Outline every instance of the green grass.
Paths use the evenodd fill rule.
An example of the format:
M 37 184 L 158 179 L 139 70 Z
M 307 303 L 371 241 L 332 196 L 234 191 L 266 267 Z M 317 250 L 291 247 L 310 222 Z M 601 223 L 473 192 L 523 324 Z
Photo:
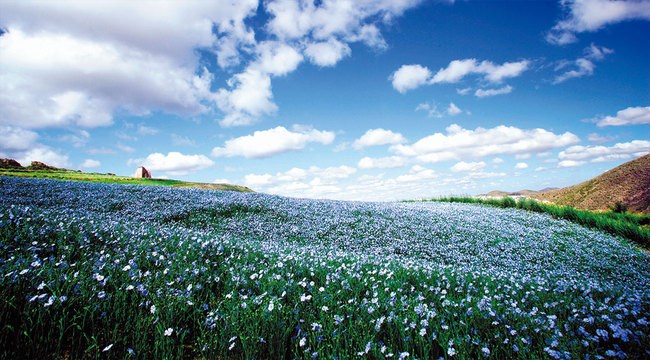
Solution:
M 586 210 L 577 209 L 570 206 L 562 206 L 548 203 L 544 203 L 530 198 L 523 198 L 516 200 L 510 197 L 506 197 L 494 199 L 484 199 L 472 197 L 461 197 L 452 196 L 433 199 L 423 201 L 433 201 L 459 203 L 481 204 L 501 208 L 515 208 L 540 213 L 546 213 L 556 218 L 563 219 L 591 228 L 602 230 L 613 235 L 624 237 L 637 243 L 650 250 L 650 230 L 647 228 L 650 223 L 650 214 L 616 213 L 618 212 L 597 212 Z
M 141 178 L 95 173 L 89 173 L 78 171 L 63 169 L 31 169 L 27 167 L 20 169 L 0 169 L 0 176 L 52 179 L 60 180 L 81 181 L 112 184 L 124 184 L 154 186 L 166 186 L 184 188 L 196 188 L 212 190 L 218 190 L 248 192 L 254 192 L 250 189 L 243 186 L 228 184 L 215 184 L 188 182 L 170 179 L 146 178 Z

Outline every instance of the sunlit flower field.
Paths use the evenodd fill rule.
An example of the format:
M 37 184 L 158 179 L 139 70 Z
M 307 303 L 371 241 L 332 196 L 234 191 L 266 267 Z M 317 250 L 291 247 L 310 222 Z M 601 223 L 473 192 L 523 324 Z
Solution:
M 464 204 L 438 203 L 361 203 L 291 199 L 259 194 L 12 178 L 0 178 L 0 358 L 276 358 L 388 358 L 401 359 L 556 358 L 650 358 L 650 253 L 620 239 L 541 214 Z

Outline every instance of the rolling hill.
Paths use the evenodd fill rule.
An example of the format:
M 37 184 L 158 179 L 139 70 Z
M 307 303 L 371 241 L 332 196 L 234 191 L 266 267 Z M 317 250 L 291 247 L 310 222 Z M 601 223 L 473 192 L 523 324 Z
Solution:
M 627 205 L 629 210 L 646 213 L 650 212 L 650 155 L 646 155 L 623 164 L 594 178 L 573 186 L 553 190 L 535 195 L 532 197 L 561 205 L 566 205 L 589 210 L 606 210 L 619 201 Z
M 0 159 L 0 176 L 5 176 L 35 178 L 41 178 L 63 180 L 84 181 L 101 183 L 124 184 L 131 184 L 155 186 L 167 186 L 185 188 L 195 188 L 211 190 L 236 191 L 243 192 L 255 192 L 249 188 L 244 186 L 229 184 L 203 183 L 181 181 L 179 180 L 155 178 L 138 178 L 127 176 L 123 176 L 112 174 L 92 173 L 53 167 L 37 161 L 32 162 L 29 166 L 24 167 L 19 163 L 12 159 Z

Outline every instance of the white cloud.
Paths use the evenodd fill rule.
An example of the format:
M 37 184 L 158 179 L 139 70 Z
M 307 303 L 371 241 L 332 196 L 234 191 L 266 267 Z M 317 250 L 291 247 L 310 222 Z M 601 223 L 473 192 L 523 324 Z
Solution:
M 101 166 L 101 162 L 97 160 L 91 159 L 86 159 L 81 165 L 82 168 L 95 168 Z
M 447 109 L 447 114 L 454 116 L 459 114 L 462 113 L 462 110 L 452 102 L 453 103 L 450 103 L 448 108 Z
M 51 166 L 63 168 L 69 168 L 71 165 L 68 156 L 60 154 L 54 150 L 44 145 L 36 144 L 35 146 L 23 152 L 17 153 L 16 160 L 23 165 L 29 165 L 33 161 L 39 161 Z
M 650 141 L 640 140 L 634 140 L 626 143 L 618 143 L 612 146 L 572 146 L 559 153 L 558 158 L 561 160 L 559 166 L 563 167 L 570 166 L 576 166 L 575 164 L 581 164 L 588 161 L 593 162 L 602 162 L 619 160 L 642 156 L 650 153 Z
M 504 162 L 505 161 L 501 158 L 497 157 L 495 158 L 491 161 L 495 164 L 500 164 Z
M 546 37 L 547 41 L 554 44 L 562 45 L 577 42 L 576 33 L 597 31 L 605 26 L 628 20 L 650 20 L 650 1 L 646 0 L 621 1 L 603 0 L 565 0 L 561 2 L 563 9 L 567 14 L 566 18 L 558 22 L 548 33 Z
M 350 47 L 346 44 L 333 38 L 331 38 L 326 41 L 313 43 L 308 44 L 305 49 L 305 53 L 311 62 L 322 67 L 331 67 L 338 63 L 342 58 L 350 55 L 351 51 Z
M 279 172 L 274 175 L 268 174 L 246 174 L 243 179 L 244 184 L 252 188 L 261 189 L 265 192 L 287 196 L 317 198 L 328 197 L 339 195 L 341 189 L 338 185 L 339 181 L 346 179 L 358 171 L 350 166 L 343 165 L 338 166 L 323 168 L 316 166 L 312 166 L 307 169 L 297 168 L 293 168 L 284 172 Z
M 517 169 L 525 169 L 529 167 L 527 163 L 523 162 L 520 162 L 515 165 L 516 170 Z
M 395 168 L 404 166 L 408 161 L 406 158 L 398 156 L 392 156 L 388 157 L 378 158 L 365 157 L 360 160 L 357 165 L 361 169 L 384 168 Z
M 338 179 L 343 179 L 347 178 L 353 174 L 356 173 L 356 169 L 350 166 L 342 165 L 343 166 L 322 168 L 316 166 L 312 166 L 308 169 L 308 173 L 321 179 L 329 180 Z
M 577 167 L 583 165 L 587 162 L 583 161 L 567 160 L 563 160 L 558 163 L 558 167 L 563 168 Z
M 0 126 L 0 133 L 2 133 L 2 140 L 0 143 L 0 149 L 13 150 L 26 150 L 30 148 L 35 143 L 38 138 L 38 134 L 32 131 L 24 129 L 18 127 L 8 126 Z
M 404 11 L 417 5 L 422 0 L 389 0 L 367 1 L 326 1 L 319 3 L 311 1 L 272 0 L 265 2 L 266 10 L 270 13 L 271 18 L 267 25 L 269 31 L 280 39 L 285 40 L 299 40 L 310 36 L 318 40 L 323 40 L 336 37 L 353 41 L 362 41 L 369 45 L 383 46 L 383 42 L 379 40 L 381 36 L 374 24 L 378 22 L 388 23 L 394 18 L 401 15 Z
M 579 58 L 572 62 L 562 62 L 555 70 L 559 70 L 563 69 L 570 64 L 573 64 L 574 68 L 556 76 L 553 82 L 555 84 L 561 83 L 569 79 L 583 77 L 592 75 L 596 67 L 594 62 L 602 60 L 607 55 L 613 53 L 613 50 L 603 47 L 599 47 L 593 44 L 592 44 L 584 50 L 585 55 L 583 57 Z
M 258 57 L 257 61 L 250 67 L 260 71 L 260 72 L 276 76 L 282 76 L 294 71 L 302 61 L 303 57 L 301 53 L 293 47 L 284 43 L 275 41 L 265 41 L 257 45 Z
M 616 116 L 607 116 L 597 120 L 597 126 L 601 127 L 608 126 L 635 125 L 650 124 L 650 105 L 645 107 L 629 107 L 623 110 L 617 112 Z
M 204 155 L 185 155 L 179 152 L 170 152 L 166 155 L 159 153 L 155 153 L 149 154 L 144 160 L 131 159 L 127 162 L 132 166 L 142 165 L 151 171 L 159 171 L 168 173 L 172 175 L 185 175 L 191 172 L 203 169 L 208 168 L 214 165 L 213 161 Z
M 430 70 L 426 67 L 417 64 L 413 65 L 403 65 L 388 78 L 391 80 L 393 88 L 395 88 L 398 92 L 403 93 L 416 88 L 427 83 L 432 75 Z
M 505 86 L 500 88 L 492 89 L 477 89 L 475 93 L 475 96 L 480 98 L 493 96 L 511 93 L 513 89 L 511 85 L 507 85 Z
M 305 129 L 295 128 L 293 132 L 281 126 L 272 129 L 257 131 L 252 134 L 232 139 L 226 141 L 223 147 L 215 147 L 212 151 L 212 156 L 219 157 L 223 156 L 227 157 L 242 156 L 248 158 L 264 158 L 290 151 L 297 151 L 302 149 L 309 143 L 331 144 L 335 138 L 335 133 L 328 131 L 321 131 L 314 129 Z
M 149 135 L 155 135 L 159 133 L 159 130 L 155 128 L 146 126 L 142 124 L 140 124 L 137 129 L 137 133 L 140 135 L 146 136 Z
M 465 87 L 467 88 L 457 89 L 456 88 L 456 92 L 460 95 L 468 95 L 471 91 L 472 90 L 471 87 Z
M 485 162 L 481 161 L 482 162 L 468 162 L 460 161 L 451 167 L 452 172 L 476 172 L 482 169 L 486 166 Z
M 176 134 L 171 134 L 172 142 L 173 145 L 178 146 L 194 146 L 196 145 L 195 141 L 187 137 Z
M 244 176 L 244 183 L 245 185 L 250 187 L 261 186 L 270 184 L 273 177 L 272 175 L 268 174 L 263 174 L 259 175 L 255 174 L 249 174 Z
M 392 81 L 393 86 L 400 94 L 426 84 L 451 83 L 457 83 L 467 76 L 473 74 L 482 75 L 485 81 L 495 84 L 501 83 L 504 79 L 518 77 L 529 68 L 530 61 L 526 60 L 514 62 L 508 62 L 498 65 L 486 60 L 479 62 L 475 59 L 452 60 L 446 68 L 442 68 L 434 74 L 426 67 L 418 64 L 407 65 L 403 65 L 388 78 Z M 469 92 L 469 88 L 457 90 L 459 94 L 463 95 Z
M 473 130 L 464 129 L 458 125 L 454 124 L 446 128 L 446 133 L 437 133 L 425 137 L 410 145 L 393 145 L 390 150 L 399 155 L 413 157 L 423 162 L 438 162 L 454 160 L 476 159 L 501 154 L 517 154 L 543 152 L 551 149 L 574 144 L 579 141 L 577 136 L 569 132 L 561 134 L 556 134 L 541 128 L 527 130 L 514 127 L 501 125 L 490 129 L 480 128 Z
M 588 135 L 588 139 L 590 142 L 599 143 L 603 143 L 608 142 L 615 139 L 615 137 L 602 136 L 602 135 L 596 133 L 592 133 Z
M 456 83 L 466 76 L 472 74 L 479 74 L 484 75 L 485 80 L 494 83 L 499 83 L 507 78 L 519 77 L 524 71 L 528 69 L 529 63 L 528 59 L 516 62 L 507 62 L 500 65 L 496 65 L 490 61 L 483 61 L 479 63 L 476 59 L 465 59 L 463 60 L 452 60 L 447 67 L 439 70 L 430 81 L 432 83 Z
M 407 183 L 420 182 L 430 180 L 438 177 L 435 171 L 431 169 L 425 168 L 419 165 L 414 165 L 410 170 L 408 174 L 401 175 L 394 179 L 399 183 Z
M 97 1 L 90 3 L 85 1 L 67 1 L 61 4 L 42 2 L 9 2 L 3 5 L 0 21 L 8 31 L 0 39 L 0 65 L 3 69 L 3 80 L 0 84 L 0 94 L 12 94 L 0 97 L 0 111 L 5 115 L 0 121 L 32 128 L 73 126 L 90 127 L 111 125 L 114 111 L 125 111 L 130 114 L 139 115 L 158 110 L 188 115 L 207 111 L 211 96 L 207 82 L 210 74 L 196 75 L 199 62 L 196 48 L 211 48 L 218 40 L 212 29 L 217 26 L 221 39 L 237 35 L 234 28 L 246 28 L 242 19 L 254 13 L 258 1 L 221 2 L 186 1 L 182 5 L 172 1 L 156 2 L 156 16 L 150 16 L 152 3 L 136 1 Z
M 442 112 L 438 110 L 438 106 L 434 103 L 433 102 L 429 103 L 425 102 L 426 103 L 421 103 L 416 107 L 415 111 L 424 111 L 427 113 L 427 117 L 440 118 L 444 117 Z
M 393 145 L 402 143 L 406 141 L 405 137 L 401 133 L 396 133 L 390 130 L 386 130 L 382 128 L 375 129 L 371 129 L 365 132 L 361 137 L 357 139 L 352 143 L 352 147 L 357 150 L 368 147 L 384 145 L 389 144 Z
M 245 71 L 236 75 L 229 79 L 228 84 L 231 90 L 220 89 L 215 97 L 218 107 L 227 115 L 219 122 L 222 126 L 227 127 L 249 125 L 255 122 L 263 115 L 272 114 L 277 110 L 277 106 L 272 100 L 271 79 L 269 75 L 263 72 L 250 68 Z

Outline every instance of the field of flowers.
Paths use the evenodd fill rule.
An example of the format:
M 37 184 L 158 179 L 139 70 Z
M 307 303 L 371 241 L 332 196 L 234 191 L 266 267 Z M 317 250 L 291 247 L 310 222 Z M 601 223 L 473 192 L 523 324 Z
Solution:
M 460 358 L 523 358 L 650 358 L 650 254 L 625 240 L 545 215 L 513 209 L 497 209 L 479 205 L 446 203 L 362 203 L 290 199 L 260 194 L 0 177 L 0 358 L 310 358 Z

